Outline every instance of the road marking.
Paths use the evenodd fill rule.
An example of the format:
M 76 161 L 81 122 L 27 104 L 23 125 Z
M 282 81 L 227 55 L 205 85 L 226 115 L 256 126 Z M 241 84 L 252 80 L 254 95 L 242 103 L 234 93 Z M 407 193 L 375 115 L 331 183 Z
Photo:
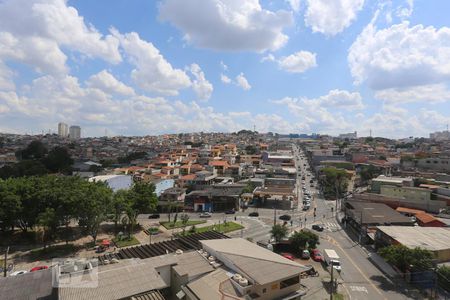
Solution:
M 368 291 L 366 287 L 362 286 L 349 286 L 349 287 L 353 292 L 357 291 L 358 292 L 364 292 L 368 294 Z
M 388 300 L 387 298 L 383 296 L 383 295 L 377 286 L 372 283 L 372 282 L 366 275 L 357 265 L 349 255 L 344 250 L 337 242 L 336 240 L 335 240 L 331 237 L 329 237 L 331 242 L 336 245 L 349 260 L 353 265 L 361 274 L 364 278 L 374 289 L 383 299 Z

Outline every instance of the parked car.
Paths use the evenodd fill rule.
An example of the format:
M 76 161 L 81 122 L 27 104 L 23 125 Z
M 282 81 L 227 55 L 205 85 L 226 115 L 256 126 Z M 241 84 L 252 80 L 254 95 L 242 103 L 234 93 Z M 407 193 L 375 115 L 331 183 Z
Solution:
M 317 262 L 321 262 L 323 261 L 323 257 L 321 253 L 318 249 L 314 249 L 312 252 L 311 256 L 313 260 Z
M 304 259 L 309 259 L 310 257 L 310 253 L 309 251 L 305 249 L 305 250 L 302 251 L 301 258 Z
M 286 221 L 290 221 L 291 220 L 291 216 L 289 215 L 283 215 L 278 218 L 281 220 Z
M 303 211 L 306 211 L 310 209 L 310 206 L 306 205 L 304 206 L 303 207 Z
M 312 224 L 312 229 L 320 232 L 324 230 L 324 228 L 322 224 L 314 224 L 313 226 Z
M 147 218 L 152 219 L 159 219 L 160 218 L 160 214 L 157 213 L 155 214 L 148 215 L 150 216 Z
M 252 212 L 248 214 L 250 215 L 248 216 L 253 217 L 259 217 L 259 213 L 257 212 Z
M 225 211 L 225 214 L 235 214 L 235 210 L 233 209 Z
M 208 212 L 204 212 L 200 213 L 199 217 L 202 218 L 208 218 L 212 216 L 212 214 Z
M 21 270 L 13 272 L 9 275 L 12 276 L 16 276 L 28 273 L 28 271 L 24 270 Z
M 48 266 L 42 265 L 44 266 L 38 266 L 34 267 L 29 271 L 32 272 L 33 272 L 41 270 L 48 269 Z
M 281 255 L 285 258 L 289 259 L 290 260 L 294 260 L 294 256 L 288 253 L 281 253 Z
M 106 251 L 106 247 L 102 245 L 97 245 L 99 246 L 95 246 L 95 253 L 102 253 Z

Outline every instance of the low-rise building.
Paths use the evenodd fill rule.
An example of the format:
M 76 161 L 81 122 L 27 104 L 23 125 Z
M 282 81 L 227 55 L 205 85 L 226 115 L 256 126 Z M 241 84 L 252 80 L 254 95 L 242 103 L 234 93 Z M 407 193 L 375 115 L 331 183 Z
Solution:
M 378 246 L 403 245 L 411 249 L 418 247 L 429 250 L 433 252 L 438 262 L 445 262 L 450 261 L 450 229 L 446 228 L 432 228 L 413 226 L 415 227 L 395 226 L 378 226 L 375 235 L 375 244 Z
M 114 192 L 118 190 L 123 189 L 127 190 L 127 189 L 131 188 L 132 184 L 133 184 L 133 180 L 131 175 L 99 175 L 101 176 L 96 176 L 89 178 L 90 183 L 91 182 L 106 182 L 106 183 Z

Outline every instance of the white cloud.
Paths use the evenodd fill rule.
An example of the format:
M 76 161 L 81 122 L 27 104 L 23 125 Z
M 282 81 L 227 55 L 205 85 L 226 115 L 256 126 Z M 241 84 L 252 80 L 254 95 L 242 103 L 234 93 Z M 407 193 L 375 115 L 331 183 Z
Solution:
M 222 61 L 220 61 L 220 64 L 223 70 L 226 71 L 228 70 L 228 66 Z
M 220 78 L 223 83 L 227 84 L 231 83 L 231 79 L 227 76 L 223 74 L 221 74 Z
M 229 1 L 213 0 L 209 1 L 197 0 L 186 1 L 182 0 L 163 0 L 159 7 L 159 16 L 163 21 L 168 21 L 184 33 L 184 39 L 197 47 L 231 51 L 255 51 L 276 50 L 284 46 L 289 37 L 282 32 L 284 28 L 293 24 L 293 13 L 281 10 L 275 12 L 261 8 L 258 0 L 235 0 Z
M 404 19 L 408 18 L 412 15 L 414 8 L 414 0 L 405 0 L 405 6 L 399 6 L 396 11 L 396 14 L 399 18 Z
M 179 90 L 190 86 L 191 82 L 189 78 L 183 70 L 173 68 L 169 62 L 162 56 L 157 48 L 151 43 L 141 39 L 136 32 L 127 33 L 122 35 L 117 30 L 112 30 L 114 36 L 120 40 L 120 44 L 129 58 L 130 63 L 137 67 L 131 73 L 131 77 L 138 86 L 145 90 L 165 95 L 178 95 Z
M 121 82 L 115 78 L 112 74 L 105 70 L 91 76 L 87 82 L 87 86 L 100 89 L 106 92 L 115 93 L 127 96 L 135 95 L 134 89 L 130 87 Z
M 328 94 L 320 97 L 314 101 L 318 101 L 322 105 L 329 107 L 342 108 L 348 110 L 359 110 L 364 108 L 361 95 L 357 92 L 350 92 L 345 90 L 341 90 L 333 89 L 335 90 L 330 90 Z
M 250 85 L 242 72 L 240 74 L 236 76 L 236 85 L 240 87 L 244 90 L 246 90 L 246 91 L 251 89 L 251 85 Z
M 382 100 L 386 103 L 408 103 L 417 102 L 436 103 L 450 101 L 450 91 L 446 84 L 431 84 L 429 85 L 423 85 L 414 87 L 398 88 L 393 88 L 376 91 L 375 98 Z
M 447 81 L 450 77 L 450 28 L 444 27 L 437 29 L 431 26 L 427 27 L 420 25 L 410 27 L 408 22 L 404 22 L 379 31 L 372 23 L 367 26 L 349 49 L 348 60 L 352 75 L 357 85 L 366 81 L 371 88 L 378 90 L 392 88 L 403 88 L 411 86 L 435 84 Z
M 305 25 L 311 28 L 313 32 L 319 32 L 328 35 L 335 35 L 341 32 L 346 28 L 350 26 L 352 22 L 356 19 L 358 13 L 362 8 L 364 4 L 364 0 L 307 0 L 307 8 L 305 14 Z
M 316 59 L 316 54 L 306 51 L 300 51 L 285 57 L 281 57 L 278 61 L 278 64 L 281 69 L 293 73 L 302 73 L 309 69 L 317 66 Z
M 194 63 L 190 66 L 189 70 L 195 78 L 195 79 L 192 80 L 192 87 L 194 91 L 199 99 L 205 101 L 209 99 L 210 98 L 213 91 L 213 85 L 207 80 L 206 79 L 204 73 L 201 69 L 199 65 Z
M 86 26 L 83 17 L 79 16 L 77 11 L 74 7 L 68 6 L 66 0 L 7 0 L 0 3 L 0 27 L 2 31 L 11 33 L 20 40 L 24 39 L 27 40 L 37 37 L 42 44 L 44 40 L 51 40 L 59 46 L 65 46 L 72 50 L 78 51 L 90 57 L 95 57 L 103 59 L 115 64 L 122 60 L 118 48 L 118 41 L 111 35 L 104 36 L 97 31 L 92 25 Z M 45 51 L 40 53 L 45 55 Z
M 286 0 L 286 2 L 288 2 L 294 12 L 299 12 L 300 6 L 300 0 Z

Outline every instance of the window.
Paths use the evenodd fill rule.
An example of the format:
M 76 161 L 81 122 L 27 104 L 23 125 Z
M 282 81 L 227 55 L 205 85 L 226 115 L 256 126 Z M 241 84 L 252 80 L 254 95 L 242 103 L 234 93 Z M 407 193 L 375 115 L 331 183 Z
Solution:
M 263 294 L 266 293 L 266 292 L 267 291 L 265 287 L 262 291 Z
M 282 289 L 299 283 L 300 281 L 300 279 L 298 275 L 287 279 L 280 282 L 280 289 Z

